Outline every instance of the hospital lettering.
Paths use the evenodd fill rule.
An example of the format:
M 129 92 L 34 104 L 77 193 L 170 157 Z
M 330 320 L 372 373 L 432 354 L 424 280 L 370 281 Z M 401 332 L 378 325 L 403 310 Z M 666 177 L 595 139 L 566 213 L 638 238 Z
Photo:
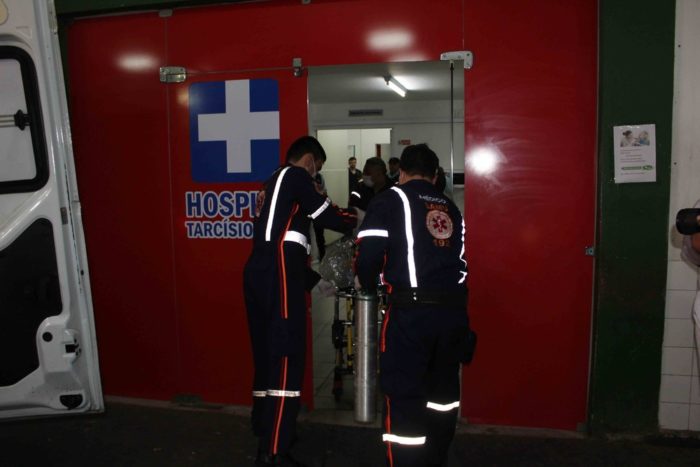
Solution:
M 250 239 L 253 235 L 253 221 L 257 191 L 208 191 L 204 192 L 194 191 L 185 193 L 185 210 L 186 218 L 185 225 L 188 238 L 231 239 Z
M 252 238 L 253 234 L 253 223 L 250 221 L 236 221 L 223 220 L 219 221 L 186 221 L 187 234 L 188 238 L 209 238 L 222 239 L 227 238 L 231 239 L 242 238 Z

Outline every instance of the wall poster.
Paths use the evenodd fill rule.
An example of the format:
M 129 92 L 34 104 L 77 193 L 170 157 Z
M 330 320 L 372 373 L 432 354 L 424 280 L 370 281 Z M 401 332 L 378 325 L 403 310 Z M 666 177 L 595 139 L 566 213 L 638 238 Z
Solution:
M 626 125 L 614 127 L 615 183 L 656 182 L 656 154 L 655 125 L 650 123 L 645 125 Z

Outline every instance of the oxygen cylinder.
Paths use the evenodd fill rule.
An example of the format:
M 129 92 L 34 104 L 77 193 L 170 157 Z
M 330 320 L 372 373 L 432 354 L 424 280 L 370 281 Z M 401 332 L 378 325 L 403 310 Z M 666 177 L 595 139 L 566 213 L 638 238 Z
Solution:
M 377 295 L 358 294 L 355 298 L 355 315 L 356 337 L 354 385 L 355 396 L 354 414 L 356 423 L 373 423 L 376 417 L 377 375 L 377 345 L 378 299 Z

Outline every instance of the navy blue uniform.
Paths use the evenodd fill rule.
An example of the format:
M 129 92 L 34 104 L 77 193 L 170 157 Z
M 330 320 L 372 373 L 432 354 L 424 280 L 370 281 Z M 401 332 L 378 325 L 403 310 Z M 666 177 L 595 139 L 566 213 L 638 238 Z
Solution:
M 377 193 L 371 188 L 362 183 L 358 184 L 355 190 L 351 191 L 349 199 L 348 206 L 352 207 L 356 207 L 364 211 L 368 209 L 369 204 L 372 199 L 380 193 L 387 190 L 393 186 L 392 182 L 387 177 L 387 182 L 379 192 Z
M 380 383 L 385 396 L 383 439 L 387 447 L 387 466 L 439 466 L 446 462 L 447 449 L 454 435 L 460 397 L 459 374 L 460 362 L 466 361 L 469 344 L 469 323 L 466 308 L 466 283 L 467 269 L 464 254 L 464 222 L 458 208 L 429 182 L 421 179 L 406 182 L 375 197 L 370 204 L 358 234 L 358 250 L 355 263 L 357 275 L 364 290 L 376 289 L 378 275 L 387 288 L 390 305 L 383 319 L 380 347 Z
M 350 196 L 353 191 L 357 191 L 357 189 L 361 183 L 362 179 L 362 174 L 358 169 L 354 175 L 348 167 L 348 187 L 349 191 L 348 193 Z
M 313 284 L 313 272 L 308 268 L 309 230 L 311 221 L 331 230 L 347 233 L 354 229 L 356 218 L 333 205 L 329 199 L 315 191 L 311 175 L 301 167 L 287 166 L 277 170 L 265 185 L 265 195 L 261 210 L 254 227 L 253 249 L 244 269 L 244 289 L 254 361 L 253 403 L 252 422 L 254 434 L 260 438 L 260 449 L 272 455 L 287 453 L 293 439 L 301 392 L 305 358 L 306 318 L 306 293 Z

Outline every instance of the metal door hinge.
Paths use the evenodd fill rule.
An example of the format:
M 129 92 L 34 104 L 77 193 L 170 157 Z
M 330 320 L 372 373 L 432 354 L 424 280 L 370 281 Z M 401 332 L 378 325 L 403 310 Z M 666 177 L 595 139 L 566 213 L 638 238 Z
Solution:
M 585 255 L 594 257 L 595 255 L 595 247 L 593 246 L 588 246 L 586 247 L 585 248 Z
M 464 64 L 464 69 L 471 69 L 473 66 L 473 52 L 464 50 L 466 51 L 455 51 L 445 52 L 440 55 L 440 60 L 445 61 L 463 60 Z
M 60 210 L 62 223 L 63 225 L 67 225 L 68 223 L 68 212 L 66 207 L 61 207 Z
M 298 58 L 293 58 L 292 66 L 293 68 L 293 76 L 296 77 L 300 77 L 303 75 L 303 71 L 302 58 L 296 57 Z
M 167 83 L 180 83 L 185 81 L 187 76 L 187 71 L 185 67 L 171 66 L 167 66 L 163 67 L 160 67 L 160 82 Z

